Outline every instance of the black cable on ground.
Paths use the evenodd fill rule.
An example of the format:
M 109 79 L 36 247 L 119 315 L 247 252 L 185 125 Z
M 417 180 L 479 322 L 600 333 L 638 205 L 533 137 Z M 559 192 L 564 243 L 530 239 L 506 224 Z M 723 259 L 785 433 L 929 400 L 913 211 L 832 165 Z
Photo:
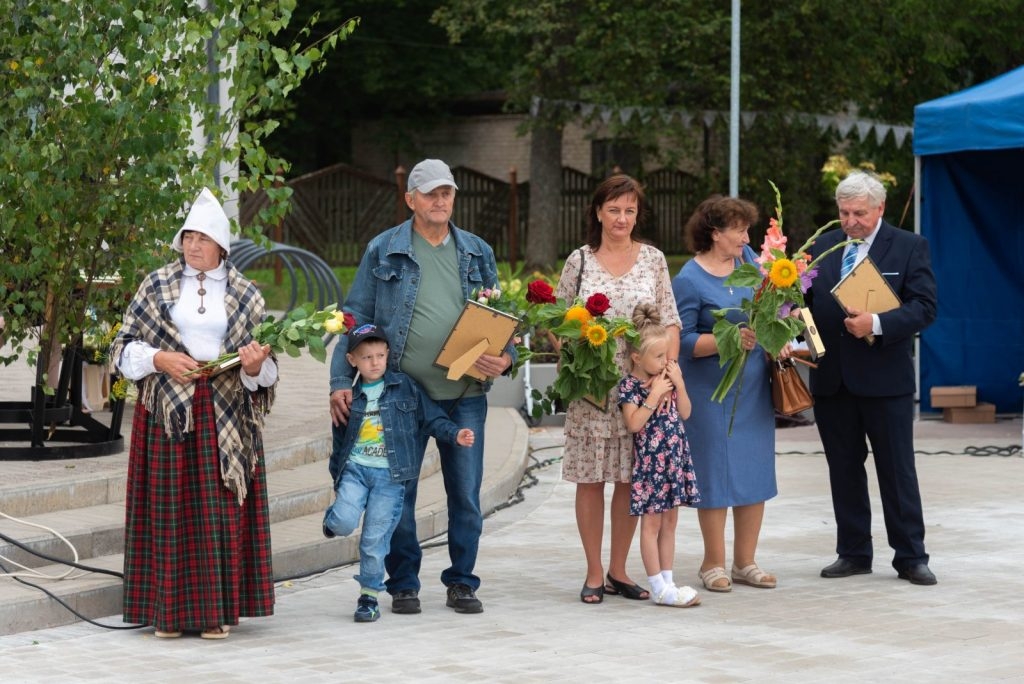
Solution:
M 81 614 L 66 602 L 47 589 L 41 586 L 28 581 L 19 577 L 12 577 L 12 579 L 42 592 L 65 608 L 71 613 L 81 620 L 102 628 L 117 630 L 131 630 L 146 627 L 146 625 L 110 625 L 99 622 Z M 0 570 L 6 573 L 10 573 L 10 570 L 0 561 Z M 73 567 L 83 568 L 84 567 L 76 564 Z
M 61 564 L 88 572 L 111 575 L 118 578 L 123 579 L 123 573 L 106 569 L 83 565 L 76 562 L 53 557 L 37 550 L 33 549 L 22 543 L 0 532 L 0 539 L 14 545 L 26 552 L 30 554 L 56 564 Z
M 1008 457 L 1018 455 L 1024 456 L 1020 445 L 998 446 L 990 445 L 988 446 L 967 446 L 958 451 L 939 450 L 933 451 L 915 450 L 915 455 L 964 455 L 977 457 L 992 456 Z M 821 449 L 813 451 L 778 451 L 775 455 L 825 455 Z

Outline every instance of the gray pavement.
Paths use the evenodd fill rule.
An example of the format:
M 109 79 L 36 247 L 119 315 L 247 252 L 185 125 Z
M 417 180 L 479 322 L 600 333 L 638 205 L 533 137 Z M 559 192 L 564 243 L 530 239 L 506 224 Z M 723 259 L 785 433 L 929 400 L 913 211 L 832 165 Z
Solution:
M 932 419 L 917 422 L 918 469 L 924 496 L 927 543 L 939 585 L 922 588 L 897 579 L 890 566 L 877 493 L 874 489 L 876 561 L 873 574 L 837 580 L 821 579 L 818 570 L 834 559 L 834 529 L 824 461 L 814 427 L 777 430 L 779 496 L 768 503 L 759 556 L 760 565 L 780 576 L 777 590 L 736 587 L 729 595 L 701 591 L 702 606 L 675 610 L 609 596 L 601 606 L 583 605 L 578 598 L 585 568 L 574 521 L 573 486 L 560 480 L 561 429 L 556 426 L 531 429 L 535 484 L 523 490 L 523 501 L 487 518 L 478 564 L 484 613 L 461 616 L 446 608 L 438 576 L 448 561 L 442 538 L 426 542 L 422 615 L 392 615 L 385 599 L 382 620 L 370 625 L 351 621 L 358 589 L 352 565 L 279 585 L 274 617 L 244 620 L 225 641 L 155 639 L 150 629 L 113 631 L 85 623 L 0 637 L 0 682 L 186 682 L 394 681 L 607 682 L 638 678 L 686 682 L 808 682 L 917 681 L 1024 682 L 1024 501 L 1024 458 L 1009 449 L 1022 443 L 1019 415 L 991 425 L 951 425 Z M 675 578 L 694 586 L 702 549 L 694 512 L 680 514 Z M 307 403 L 279 410 L 293 412 L 293 426 L 267 427 L 281 439 L 308 430 L 325 406 L 325 387 L 311 385 Z M 628 567 L 637 581 L 644 575 L 635 543 Z M 109 625 L 120 625 L 116 616 L 102 620 Z

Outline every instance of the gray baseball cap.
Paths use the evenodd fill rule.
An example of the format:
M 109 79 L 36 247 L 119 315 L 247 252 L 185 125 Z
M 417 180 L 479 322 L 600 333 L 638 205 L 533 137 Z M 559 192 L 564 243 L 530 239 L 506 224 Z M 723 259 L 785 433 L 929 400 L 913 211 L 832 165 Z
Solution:
M 446 163 L 437 159 L 425 159 L 417 164 L 412 170 L 408 177 L 407 190 L 410 192 L 415 191 L 427 194 L 438 187 L 447 185 L 458 191 L 452 172 Z

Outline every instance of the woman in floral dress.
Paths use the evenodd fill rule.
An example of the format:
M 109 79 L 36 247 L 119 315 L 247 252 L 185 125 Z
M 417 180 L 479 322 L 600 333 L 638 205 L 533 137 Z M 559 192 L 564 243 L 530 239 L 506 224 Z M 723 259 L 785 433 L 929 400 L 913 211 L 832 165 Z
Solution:
M 633 463 L 633 440 L 618 409 L 618 388 L 612 388 L 602 409 L 585 400 L 569 402 L 565 422 L 565 445 L 562 470 L 563 479 L 576 483 L 576 519 L 587 563 L 587 572 L 580 599 L 586 603 L 601 603 L 606 592 L 638 600 L 649 599 L 649 592 L 635 583 L 626 572 L 626 561 L 638 520 L 629 514 L 630 489 Z M 665 257 L 661 251 L 636 239 L 633 234 L 646 209 L 642 186 L 631 177 L 619 174 L 608 178 L 597 187 L 588 210 L 588 241 L 566 259 L 555 296 L 567 301 L 602 293 L 611 301 L 606 317 L 630 317 L 639 303 L 653 303 L 670 333 L 669 359 L 678 357 L 679 321 Z M 605 512 L 605 484 L 613 484 L 610 509 L 611 545 L 607 575 L 603 567 L 602 552 Z M 626 351 L 622 338 L 616 338 L 616 361 L 623 377 L 626 373 Z

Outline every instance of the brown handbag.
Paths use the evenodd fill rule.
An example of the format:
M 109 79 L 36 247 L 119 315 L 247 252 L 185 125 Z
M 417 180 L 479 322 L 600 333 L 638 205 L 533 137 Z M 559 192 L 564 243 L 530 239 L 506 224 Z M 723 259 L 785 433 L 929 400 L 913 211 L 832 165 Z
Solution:
M 814 403 L 811 395 L 806 385 L 800 376 L 793 362 L 797 360 L 816 369 L 817 365 L 798 359 L 788 358 L 786 359 L 777 359 L 771 362 L 771 391 L 774 408 L 780 414 L 790 416 L 812 408 Z

